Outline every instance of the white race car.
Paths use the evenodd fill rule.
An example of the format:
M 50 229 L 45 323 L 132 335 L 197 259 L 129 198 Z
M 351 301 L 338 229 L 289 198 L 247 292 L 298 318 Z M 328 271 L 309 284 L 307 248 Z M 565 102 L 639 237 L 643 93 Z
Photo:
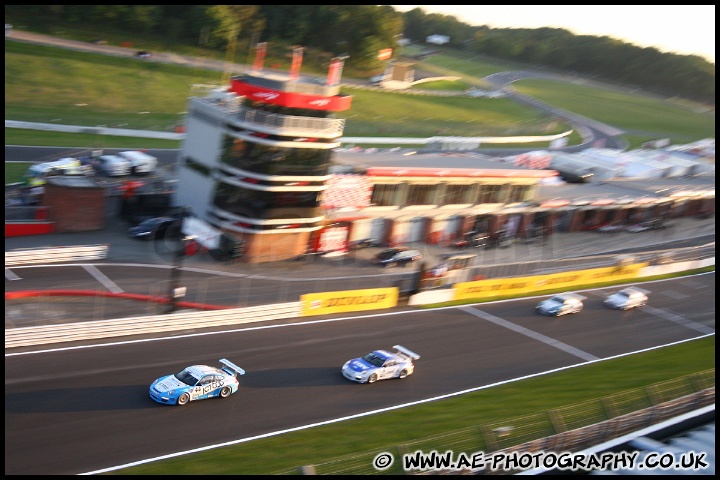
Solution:
M 215 397 L 226 398 L 238 391 L 239 385 L 238 376 L 245 374 L 244 370 L 226 359 L 220 359 L 221 368 L 204 365 L 195 365 L 187 367 L 175 375 L 165 375 L 155 380 L 151 385 L 149 391 L 150 397 L 158 403 L 173 405 L 184 405 L 191 401 L 202 400 Z
M 587 297 L 572 293 L 560 293 L 562 294 L 557 294 L 550 298 L 542 301 L 536 306 L 536 311 L 542 315 L 555 316 L 577 313 L 584 309 L 583 301 Z
M 385 350 L 376 350 L 367 354 L 362 357 L 351 359 L 344 364 L 341 370 L 343 376 L 348 379 L 360 383 L 374 383 L 379 380 L 394 378 L 403 379 L 412 374 L 414 370 L 413 360 L 420 359 L 419 355 L 399 345 L 394 345 L 395 352 L 389 352 Z
M 644 306 L 648 300 L 647 294 L 651 292 L 635 287 L 628 287 L 608 296 L 604 301 L 604 305 L 610 308 L 616 309 L 627 310 Z

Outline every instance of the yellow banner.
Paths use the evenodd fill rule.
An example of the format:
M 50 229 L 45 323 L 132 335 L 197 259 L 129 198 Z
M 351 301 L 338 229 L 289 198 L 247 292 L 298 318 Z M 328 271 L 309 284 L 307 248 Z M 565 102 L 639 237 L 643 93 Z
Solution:
M 397 287 L 385 288 L 330 292 L 306 294 L 301 296 L 301 316 L 319 315 L 331 313 L 349 312 L 389 308 L 397 306 L 399 291 Z
M 455 300 L 474 299 L 480 299 L 506 295 L 534 293 L 550 289 L 583 286 L 608 281 L 632 279 L 637 277 L 641 269 L 647 266 L 647 263 L 638 263 L 629 265 L 559 273 L 526 277 L 512 278 L 489 279 L 471 282 L 459 283 L 454 286 Z

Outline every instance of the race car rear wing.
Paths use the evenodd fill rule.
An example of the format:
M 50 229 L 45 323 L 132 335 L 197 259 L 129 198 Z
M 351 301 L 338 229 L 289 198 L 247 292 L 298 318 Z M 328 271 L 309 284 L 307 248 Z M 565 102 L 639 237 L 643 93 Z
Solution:
M 421 357 L 417 354 L 409 350 L 404 347 L 399 345 L 396 345 L 392 347 L 397 351 L 399 355 L 404 356 L 410 359 L 416 360 L 420 358 Z
M 624 289 L 624 290 L 632 292 L 638 292 L 643 294 L 647 294 L 652 293 L 648 290 L 633 286 L 632 286 Z
M 238 375 L 243 375 L 246 373 L 244 370 L 228 360 L 223 358 L 218 361 L 226 367 L 228 368 L 224 368 L 222 369 L 233 375 L 237 374 Z

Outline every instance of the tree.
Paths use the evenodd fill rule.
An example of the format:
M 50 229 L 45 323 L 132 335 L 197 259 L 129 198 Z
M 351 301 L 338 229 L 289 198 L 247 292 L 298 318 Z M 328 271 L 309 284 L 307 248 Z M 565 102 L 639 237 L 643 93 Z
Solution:
M 210 31 L 209 40 L 210 45 L 220 48 L 224 48 L 230 41 L 235 41 L 244 28 L 251 30 L 256 30 L 264 23 L 261 18 L 253 18 L 258 15 L 259 9 L 259 5 L 213 5 L 207 9 L 207 15 L 214 21 L 214 25 Z

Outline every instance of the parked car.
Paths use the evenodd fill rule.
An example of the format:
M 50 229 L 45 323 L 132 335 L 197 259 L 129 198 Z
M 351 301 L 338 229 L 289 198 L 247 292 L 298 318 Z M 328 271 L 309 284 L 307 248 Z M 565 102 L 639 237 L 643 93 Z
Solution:
M 394 378 L 403 379 L 410 375 L 414 372 L 414 367 L 413 360 L 420 359 L 419 355 L 399 345 L 394 345 L 395 352 L 389 352 L 385 350 L 376 350 L 367 354 L 362 357 L 351 359 L 344 364 L 341 370 L 342 375 L 348 379 L 360 383 L 374 383 L 379 380 Z
M 490 240 L 490 236 L 485 233 L 481 233 L 475 234 L 471 233 L 464 236 L 464 237 L 454 242 L 452 246 L 459 249 L 466 248 L 484 248 L 488 246 Z
M 378 246 L 374 240 L 369 238 L 362 239 L 356 240 L 349 242 L 348 247 L 349 251 L 355 251 L 375 246 Z
M 159 403 L 173 405 L 185 405 L 191 401 L 202 400 L 214 397 L 226 398 L 238 391 L 239 385 L 238 376 L 246 374 L 244 370 L 228 360 L 223 358 L 218 361 L 224 366 L 220 368 L 204 365 L 196 365 L 187 367 L 178 373 L 161 377 L 152 382 L 149 390 L 150 398 Z
M 135 56 L 143 59 L 151 58 L 151 54 L 150 52 L 145 50 L 141 50 L 141 51 L 136 52 Z
M 664 219 L 658 218 L 637 223 L 628 227 L 627 226 L 627 231 L 632 233 L 636 233 L 644 231 L 664 229 L 670 227 L 670 225 L 666 223 Z
M 128 235 L 133 238 L 146 240 L 164 236 L 172 225 L 177 223 L 180 219 L 172 217 L 153 217 L 145 220 L 135 226 L 128 228 Z
M 648 299 L 647 295 L 650 291 L 634 287 L 628 287 L 608 296 L 604 301 L 604 305 L 610 308 L 624 310 L 636 308 L 646 305 Z
M 118 153 L 117 155 L 129 161 L 131 173 L 138 175 L 148 175 L 156 171 L 158 162 L 157 158 L 143 151 L 135 150 L 123 151 Z
M 125 176 L 131 174 L 131 165 L 130 161 L 117 155 L 102 155 L 94 159 L 94 163 L 99 173 L 112 177 L 119 176 Z
M 397 266 L 404 267 L 410 263 L 423 258 L 422 254 L 418 250 L 410 249 L 403 247 L 395 247 L 386 249 L 377 254 L 372 260 L 374 264 L 386 267 L 389 266 Z
M 604 233 L 612 233 L 621 232 L 627 229 L 626 225 L 619 223 L 614 223 L 610 224 L 606 224 L 599 227 L 596 231 Z
M 577 313 L 581 311 L 584 306 L 583 301 L 587 297 L 572 293 L 561 293 L 540 302 L 536 307 L 536 312 L 544 315 L 555 316 Z

